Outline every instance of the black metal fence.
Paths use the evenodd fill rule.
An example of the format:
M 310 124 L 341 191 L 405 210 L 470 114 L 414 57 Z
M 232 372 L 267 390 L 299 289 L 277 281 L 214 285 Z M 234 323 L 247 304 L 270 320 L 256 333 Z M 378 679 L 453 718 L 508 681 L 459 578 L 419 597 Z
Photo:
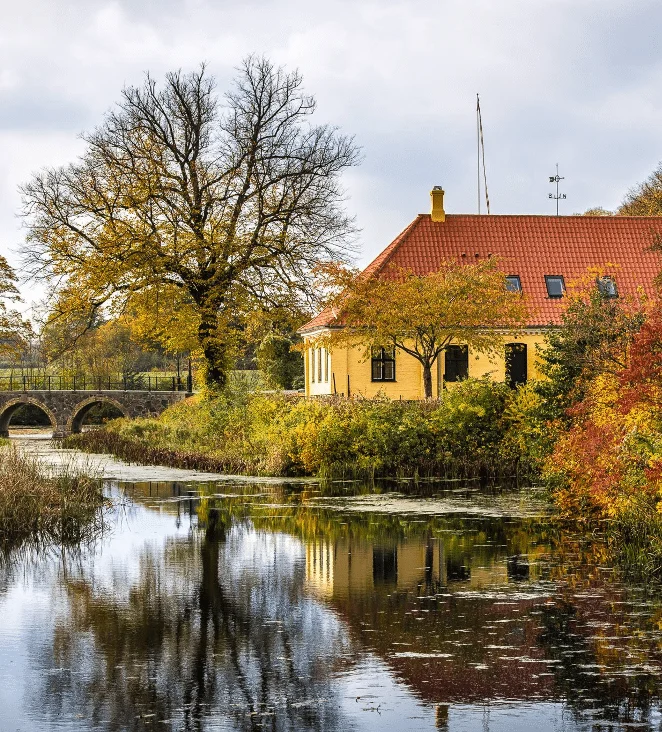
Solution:
M 13 375 L 0 378 L 0 391 L 137 391 L 182 392 L 192 393 L 193 389 L 191 376 L 160 376 L 138 375 L 124 376 L 120 375 L 112 376 L 83 376 L 31 375 L 27 376 Z

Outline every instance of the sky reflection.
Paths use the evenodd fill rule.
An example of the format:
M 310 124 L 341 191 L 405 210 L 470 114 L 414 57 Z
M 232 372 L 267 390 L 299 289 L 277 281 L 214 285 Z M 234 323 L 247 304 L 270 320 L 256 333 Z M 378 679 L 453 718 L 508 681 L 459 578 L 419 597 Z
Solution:
M 372 496 L 356 511 L 360 498 L 334 497 L 314 486 L 199 485 L 147 482 L 108 486 L 117 503 L 103 539 L 79 552 L 17 557 L 0 567 L 0 730 L 136 729 L 414 730 L 490 730 L 627 728 L 632 722 L 651 730 L 659 727 L 659 676 L 662 669 L 660 601 L 613 580 L 610 572 L 587 574 L 583 569 L 601 563 L 558 534 L 545 516 L 535 517 L 527 507 L 519 516 L 492 510 L 501 498 L 492 492 L 487 513 L 484 496 L 459 491 L 420 499 L 425 515 L 388 510 L 400 498 L 387 493 L 380 513 Z M 437 513 L 429 507 L 451 505 L 451 513 Z M 512 494 L 504 496 L 503 507 L 515 506 Z

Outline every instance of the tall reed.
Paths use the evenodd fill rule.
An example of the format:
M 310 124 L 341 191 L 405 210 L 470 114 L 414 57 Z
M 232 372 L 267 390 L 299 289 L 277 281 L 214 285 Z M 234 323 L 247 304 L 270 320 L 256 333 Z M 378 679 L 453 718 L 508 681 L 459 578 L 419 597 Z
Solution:
M 659 581 L 662 577 L 662 516 L 658 510 L 654 499 L 644 494 L 632 498 L 609 523 L 607 533 L 616 561 L 627 576 L 644 581 Z
M 0 550 L 7 551 L 29 541 L 40 545 L 51 544 L 71 545 L 90 539 L 101 530 L 103 523 L 103 512 L 104 500 L 100 481 L 69 466 L 56 474 L 50 474 L 47 468 L 36 457 L 22 452 L 13 446 L 0 448 Z

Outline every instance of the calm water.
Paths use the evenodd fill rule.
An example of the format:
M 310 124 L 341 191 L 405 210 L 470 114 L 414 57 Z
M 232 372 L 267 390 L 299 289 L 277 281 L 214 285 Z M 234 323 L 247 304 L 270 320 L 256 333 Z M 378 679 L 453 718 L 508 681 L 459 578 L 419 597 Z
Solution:
M 662 607 L 653 590 L 619 583 L 596 547 L 559 536 L 532 492 L 484 492 L 470 484 L 423 484 L 415 496 L 405 484 L 389 483 L 374 497 L 358 484 L 337 484 L 323 490 L 313 480 L 290 483 L 226 480 L 214 483 L 184 471 L 131 467 L 103 459 L 108 491 L 114 501 L 104 538 L 76 552 L 14 555 L 0 565 L 0 730 L 406 730 L 570 730 L 661 729 Z M 36 447 L 54 464 L 63 458 L 45 443 Z

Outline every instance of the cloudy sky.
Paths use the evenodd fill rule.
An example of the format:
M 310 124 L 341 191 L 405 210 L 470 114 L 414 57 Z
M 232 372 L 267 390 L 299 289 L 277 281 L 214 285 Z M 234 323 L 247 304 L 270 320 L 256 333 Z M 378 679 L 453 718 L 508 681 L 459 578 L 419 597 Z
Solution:
M 140 84 L 147 69 L 157 77 L 172 69 L 190 70 L 206 60 L 221 90 L 228 87 L 241 58 L 253 51 L 302 72 L 307 90 L 318 98 L 318 121 L 334 123 L 355 136 L 364 153 L 364 163 L 345 177 L 349 207 L 362 231 L 359 263 L 372 259 L 417 213 L 428 211 L 430 187 L 444 185 L 447 212 L 476 213 L 475 94 L 480 91 L 485 135 L 487 177 L 493 213 L 553 213 L 548 177 L 559 162 L 567 199 L 561 210 L 569 214 L 594 206 L 617 207 L 627 189 L 644 179 L 662 158 L 662 46 L 659 41 L 662 5 L 658 0 L 334 0 L 56 0 L 0 0 L 0 249 L 18 268 L 22 236 L 17 186 L 40 167 L 64 164 L 82 152 L 79 133 L 98 124 L 124 85 Z

